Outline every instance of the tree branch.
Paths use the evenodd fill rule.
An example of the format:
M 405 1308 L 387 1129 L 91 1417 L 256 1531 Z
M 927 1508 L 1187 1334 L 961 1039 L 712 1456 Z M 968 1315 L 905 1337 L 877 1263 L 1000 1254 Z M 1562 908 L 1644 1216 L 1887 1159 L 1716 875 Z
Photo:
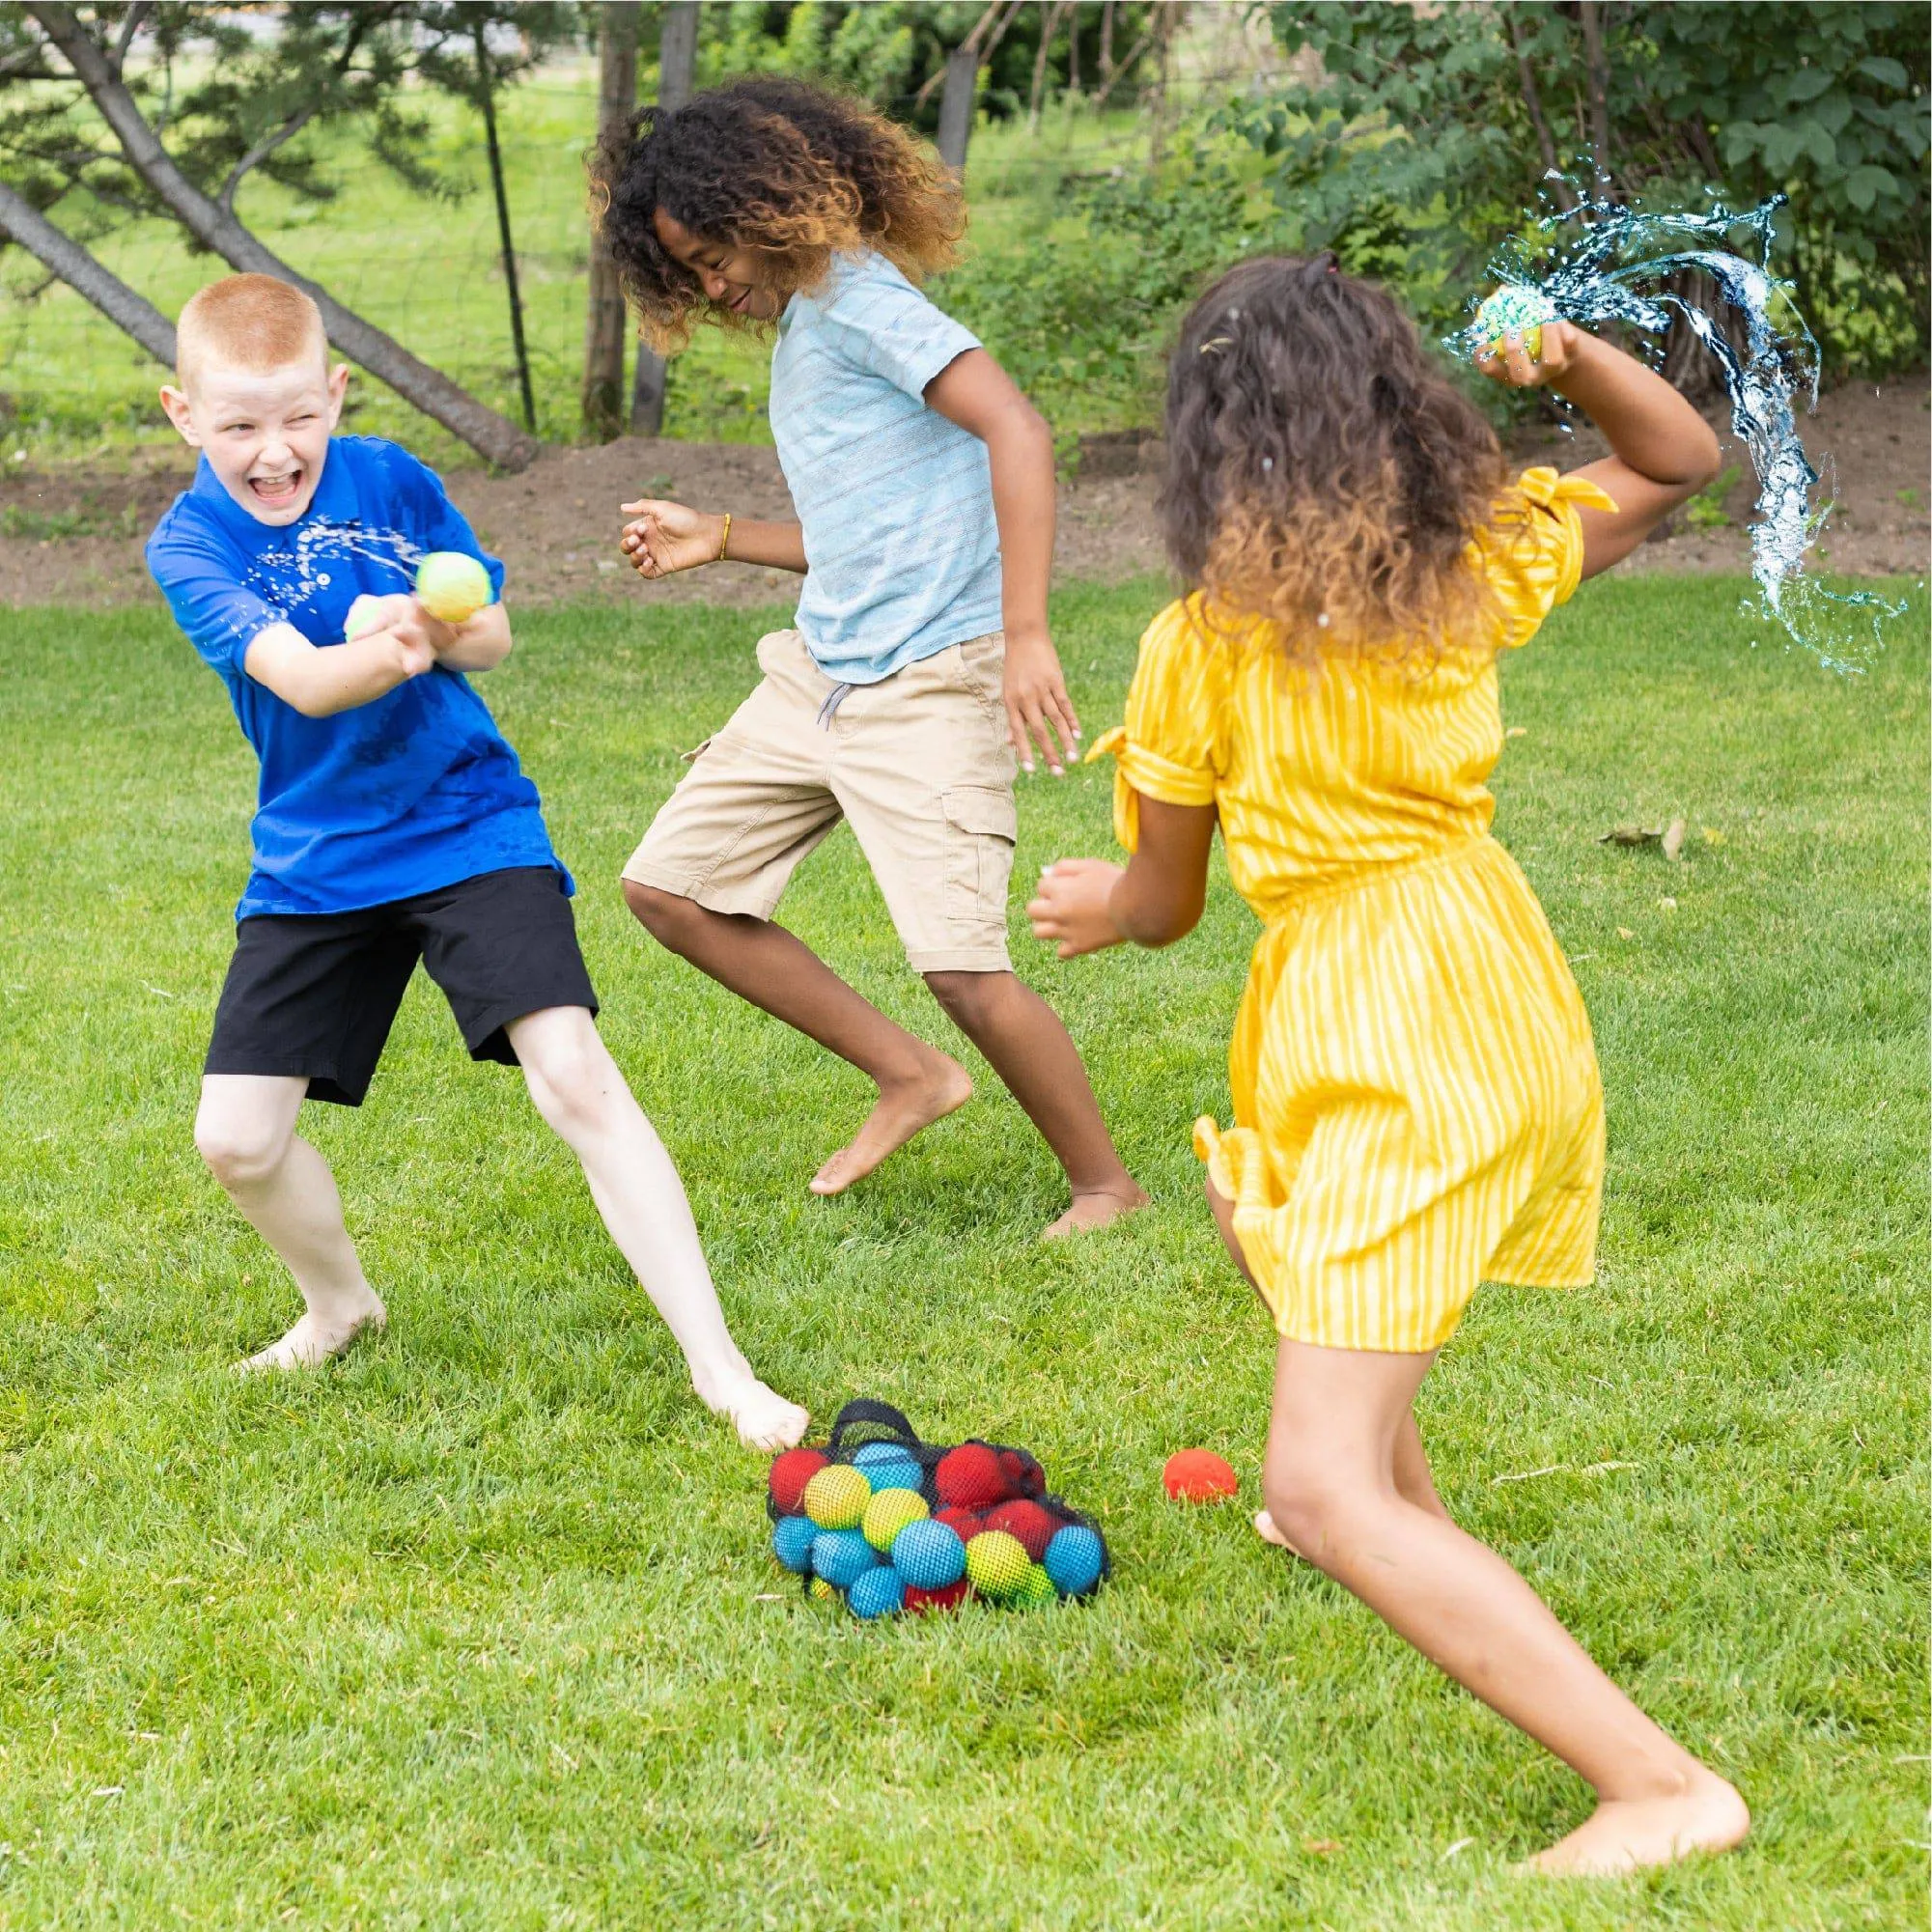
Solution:
M 1604 36 L 1602 0 L 1580 0 L 1580 15 L 1585 48 L 1591 136 L 1597 190 L 1600 196 L 1610 188 L 1610 130 L 1609 104 L 1609 63 Z
M 245 175 L 293 138 L 312 120 L 319 110 L 321 103 L 312 101 L 293 116 L 289 117 L 276 131 L 259 141 L 238 160 L 214 199 L 214 205 L 230 217 L 234 216 L 235 196 Z
M 137 4 L 130 4 L 113 46 L 107 56 L 112 70 L 117 78 L 122 76 L 126 53 L 143 20 L 154 10 L 150 0 L 137 0 Z
M 1147 28 L 1129 53 L 1116 66 L 1093 102 L 1096 111 L 1103 107 L 1117 83 L 1132 71 L 1153 43 L 1160 27 L 1160 12 L 1158 4 Z
M 526 467 L 542 449 L 538 440 L 335 299 L 327 290 L 298 273 L 187 179 L 168 154 L 126 87 L 110 70 L 103 50 L 83 28 L 70 5 L 31 0 L 26 8 L 71 67 L 135 171 L 189 234 L 238 270 L 272 275 L 302 290 L 318 303 L 329 342 L 492 462 L 512 471 Z
M 982 65 L 989 58 L 1014 17 L 1018 14 L 1025 0 L 993 0 L 961 45 L 961 49 L 975 50 Z M 935 90 L 943 83 L 945 69 L 943 63 L 927 79 L 915 93 L 911 105 L 915 112 L 924 106 Z M 980 47 L 981 38 L 1003 10 L 1008 14 L 987 45 Z
M 176 358 L 176 331 L 165 316 L 107 269 L 8 185 L 0 182 L 0 226 L 11 238 L 29 251 L 61 281 L 70 287 L 165 366 L 172 368 Z
M 1520 36 L 1514 10 L 1506 7 L 1503 11 L 1506 30 L 1518 60 L 1522 93 L 1556 199 L 1566 212 L 1575 209 L 1579 201 L 1559 167 L 1553 135 L 1542 106 L 1534 70 L 1528 52 Z

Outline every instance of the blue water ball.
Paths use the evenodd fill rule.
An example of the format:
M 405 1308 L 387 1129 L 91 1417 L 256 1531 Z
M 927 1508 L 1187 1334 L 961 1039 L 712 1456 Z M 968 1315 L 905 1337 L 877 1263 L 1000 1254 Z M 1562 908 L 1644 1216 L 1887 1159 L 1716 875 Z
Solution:
M 923 1473 L 917 1462 L 901 1450 L 892 1455 L 875 1459 L 862 1465 L 862 1472 L 875 1494 L 889 1489 L 921 1490 L 923 1483 Z
M 1097 1532 L 1083 1526 L 1070 1525 L 1057 1531 L 1049 1543 L 1043 1565 L 1057 1590 L 1064 1596 L 1080 1596 L 1095 1588 L 1102 1575 L 1105 1557 L 1103 1541 Z
M 850 1588 L 848 1603 L 854 1614 L 866 1619 L 896 1613 L 902 1609 L 904 1586 L 900 1573 L 890 1565 L 880 1565 L 859 1576 Z
M 927 1590 L 945 1588 L 966 1573 L 966 1551 L 964 1542 L 950 1526 L 926 1519 L 910 1524 L 895 1537 L 891 1549 L 891 1564 L 909 1584 Z
M 869 1570 L 880 1565 L 881 1560 L 860 1530 L 819 1531 L 812 1546 L 811 1563 L 814 1574 L 840 1589 L 849 1589 L 854 1582 Z
M 909 1459 L 907 1450 L 899 1443 L 884 1441 L 869 1442 L 857 1449 L 851 1459 L 854 1465 L 861 1468 L 883 1461 L 900 1461 Z
M 777 1561 L 788 1571 L 802 1574 L 810 1568 L 814 1542 L 821 1532 L 818 1526 L 807 1516 L 796 1515 L 779 1518 L 772 1530 L 772 1552 Z

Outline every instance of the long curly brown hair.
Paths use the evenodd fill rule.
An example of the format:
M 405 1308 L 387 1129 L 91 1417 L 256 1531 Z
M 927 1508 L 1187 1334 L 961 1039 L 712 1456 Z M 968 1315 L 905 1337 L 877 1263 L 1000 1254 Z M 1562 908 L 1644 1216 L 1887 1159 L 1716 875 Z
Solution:
M 1468 555 L 1470 543 L 1494 524 L 1506 465 L 1492 429 L 1431 362 L 1414 323 L 1383 289 L 1338 272 L 1332 256 L 1255 258 L 1224 273 L 1188 313 L 1171 361 L 1166 406 L 1167 471 L 1159 505 L 1168 554 L 1211 622 L 1270 621 L 1285 657 L 1309 668 L 1338 657 L 1428 669 L 1449 651 L 1476 650 L 1490 633 L 1488 588 Z
M 927 146 L 860 103 L 802 80 L 756 75 L 699 93 L 675 112 L 648 107 L 594 150 L 590 162 L 593 209 L 645 338 L 662 352 L 682 348 L 699 320 L 741 326 L 740 319 L 709 302 L 696 276 L 663 248 L 653 222 L 658 208 L 704 239 L 757 250 L 765 259 L 770 283 L 789 292 L 817 286 L 836 254 L 870 248 L 887 257 L 914 283 L 952 263 L 967 218 L 959 182 Z

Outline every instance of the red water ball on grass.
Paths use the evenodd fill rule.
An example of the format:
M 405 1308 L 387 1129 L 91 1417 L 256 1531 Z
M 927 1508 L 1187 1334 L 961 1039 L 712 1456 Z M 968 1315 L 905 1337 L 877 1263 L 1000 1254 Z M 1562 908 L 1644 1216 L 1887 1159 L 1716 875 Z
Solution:
M 782 1515 L 795 1515 L 800 1512 L 804 1488 L 811 1476 L 827 1464 L 828 1458 L 821 1449 L 800 1446 L 785 1451 L 773 1461 L 769 1475 L 770 1495 Z
M 1232 1497 L 1238 1493 L 1238 1477 L 1230 1464 L 1214 1452 L 1202 1449 L 1189 1449 L 1174 1453 L 1163 1468 L 1163 1484 L 1170 1498 L 1197 1502 L 1214 1501 Z
M 967 1580 L 963 1577 L 952 1583 L 937 1589 L 926 1589 L 909 1585 L 904 1590 L 903 1607 L 907 1611 L 922 1614 L 954 1610 L 965 1601 L 970 1589 Z
M 1024 1451 L 1007 1448 L 997 1451 L 998 1460 L 1007 1478 L 1010 1495 L 1036 1498 L 1045 1491 L 1044 1471 L 1036 1461 Z
M 1053 1536 L 1064 1525 L 1038 1502 L 1022 1499 L 1005 1503 L 985 1514 L 983 1526 L 986 1530 L 1004 1530 L 1013 1535 L 1024 1548 L 1030 1561 L 1040 1563 Z
M 982 1509 L 1005 1499 L 1013 1493 L 996 1452 L 984 1443 L 969 1442 L 949 1450 L 937 1464 L 934 1474 L 938 1496 L 942 1504 Z

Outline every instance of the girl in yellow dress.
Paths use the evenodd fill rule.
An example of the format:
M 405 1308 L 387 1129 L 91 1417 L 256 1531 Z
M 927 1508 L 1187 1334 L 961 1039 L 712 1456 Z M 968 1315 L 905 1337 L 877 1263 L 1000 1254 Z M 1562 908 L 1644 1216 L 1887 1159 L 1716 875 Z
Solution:
M 1604 1109 L 1589 1024 L 1576 985 L 1528 883 L 1489 831 L 1494 803 L 1484 784 L 1502 747 L 1496 659 L 1717 473 L 1719 446 L 1695 411 L 1643 365 L 1563 322 L 1504 341 L 1484 373 L 1515 386 L 1549 384 L 1591 415 L 1614 454 L 1567 476 L 1533 468 L 1511 480 L 1492 431 L 1438 372 L 1393 300 L 1322 258 L 1253 260 L 1225 274 L 1187 318 L 1171 366 L 1162 514 L 1170 557 L 1192 589 L 1147 630 L 1122 727 L 1098 745 L 1117 755 L 1115 822 L 1131 865 L 1067 859 L 1048 869 L 1028 913 L 1065 958 L 1124 941 L 1164 946 L 1197 923 L 1217 824 L 1234 883 L 1263 922 L 1230 1050 L 1235 1127 L 1195 1126 L 1212 1206 L 1229 1251 L 1271 1310 L 1280 1336 L 1259 1526 L 1348 1587 L 1431 1660 L 1574 1767 L 1597 1791 L 1595 1813 L 1536 1862 L 1548 1870 L 1610 1872 L 1735 1845 L 1750 1826 L 1739 1793 L 1668 1738 L 1613 1686 L 1504 1560 L 1455 1526 L 1436 1493 L 1411 1405 L 1480 1280 L 1568 1288 L 1591 1280 L 1604 1160 Z

